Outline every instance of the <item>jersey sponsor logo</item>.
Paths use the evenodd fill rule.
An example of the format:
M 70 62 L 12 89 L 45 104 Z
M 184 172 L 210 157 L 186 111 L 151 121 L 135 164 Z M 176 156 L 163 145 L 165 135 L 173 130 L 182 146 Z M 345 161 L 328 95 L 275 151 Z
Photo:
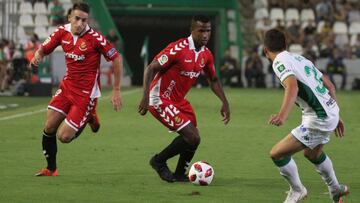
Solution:
M 183 76 L 184 76 L 188 77 L 192 79 L 193 78 L 198 78 L 200 74 L 200 72 L 188 71 L 182 71 L 179 73 Z
M 193 61 L 190 59 L 185 59 L 185 61 L 183 62 L 187 63 L 191 63 Z
M 159 57 L 158 61 L 160 65 L 163 65 L 168 62 L 168 56 L 165 54 L 163 54 L 163 55 Z
M 66 44 L 70 44 L 70 41 L 68 41 L 62 40 L 62 43 Z
M 285 70 L 285 66 L 283 65 L 278 66 L 277 68 L 280 73 L 284 71 Z
M 48 37 L 43 43 L 42 45 L 44 46 L 48 44 L 51 40 L 51 37 Z
M 172 79 L 169 85 L 162 95 L 164 97 L 170 99 L 171 94 L 173 89 L 176 84 L 177 83 L 173 80 Z
M 329 107 L 333 106 L 336 102 L 331 96 L 330 98 L 326 103 L 327 106 Z
M 74 59 L 74 61 L 82 61 L 86 58 L 85 57 L 84 55 L 79 55 L 72 53 L 74 52 L 68 53 L 66 51 L 65 56 L 68 58 Z
M 106 55 L 110 58 L 116 53 L 116 49 L 114 48 L 113 48 L 109 50 Z
M 280 78 L 281 78 L 287 73 L 291 72 L 292 71 L 288 69 L 286 70 L 280 74 Z
M 85 41 L 81 42 L 81 43 L 79 47 L 79 50 L 83 51 L 87 50 L 87 45 Z

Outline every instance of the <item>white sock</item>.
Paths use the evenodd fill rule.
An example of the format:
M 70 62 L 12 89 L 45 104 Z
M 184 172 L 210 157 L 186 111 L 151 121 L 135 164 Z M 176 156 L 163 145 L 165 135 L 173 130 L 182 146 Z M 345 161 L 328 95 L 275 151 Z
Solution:
M 329 189 L 330 192 L 338 191 L 340 188 L 338 181 L 336 177 L 335 172 L 333 168 L 332 162 L 328 156 L 327 156 L 325 160 L 321 163 L 317 165 L 315 165 L 316 167 L 317 172 L 322 176 L 322 178 L 327 185 Z
M 291 158 L 290 162 L 287 164 L 281 167 L 279 167 L 280 174 L 285 178 L 290 185 L 293 190 L 296 191 L 301 191 L 303 186 L 300 180 L 300 178 L 298 172 L 297 166 L 294 160 Z

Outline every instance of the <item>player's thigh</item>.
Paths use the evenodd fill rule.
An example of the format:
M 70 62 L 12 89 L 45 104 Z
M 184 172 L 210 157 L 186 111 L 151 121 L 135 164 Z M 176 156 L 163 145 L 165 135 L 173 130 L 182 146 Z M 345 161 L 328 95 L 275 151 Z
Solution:
M 290 133 L 276 144 L 271 150 L 270 155 L 273 159 L 281 159 L 287 156 L 291 156 L 291 155 L 304 149 L 306 147 Z
M 191 105 L 187 100 L 182 100 L 184 101 L 178 104 L 176 104 L 176 106 L 181 112 L 182 113 L 192 122 L 195 127 L 197 127 L 197 122 L 195 113 Z
M 72 101 L 73 104 L 70 109 L 65 119 L 65 124 L 75 130 L 76 133 L 79 129 L 80 129 L 86 124 L 90 117 L 90 113 L 95 111 L 97 101 L 98 100 L 93 98 L 75 97 L 74 95 L 74 101 Z
M 322 144 L 319 145 L 313 149 L 308 148 L 304 149 L 304 156 L 308 159 L 312 161 L 316 161 L 319 157 L 321 155 L 322 151 L 324 145 Z
M 65 115 L 59 112 L 52 109 L 48 109 L 47 112 L 47 118 L 45 124 L 45 132 L 50 133 L 55 133 L 62 122 L 65 118 Z
M 149 106 L 148 110 L 152 115 L 164 125 L 172 131 L 178 131 L 188 125 L 191 121 L 189 118 L 172 103 L 168 102 L 163 102 L 162 104 L 153 106 Z

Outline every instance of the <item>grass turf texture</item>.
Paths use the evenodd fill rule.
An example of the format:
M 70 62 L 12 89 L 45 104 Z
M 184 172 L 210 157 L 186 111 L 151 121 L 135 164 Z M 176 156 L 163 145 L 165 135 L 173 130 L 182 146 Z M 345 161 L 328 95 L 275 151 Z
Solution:
M 80 138 L 69 144 L 58 143 L 58 159 L 59 177 L 33 177 L 34 173 L 45 165 L 41 147 L 41 136 L 46 112 L 0 121 L 0 202 L 177 202 L 227 202 L 262 203 L 283 202 L 288 185 L 279 174 L 277 169 L 269 158 L 268 154 L 272 146 L 300 123 L 300 110 L 295 106 L 285 125 L 279 128 L 267 124 L 268 117 L 279 110 L 283 94 L 283 90 L 225 89 L 231 108 L 231 122 L 225 127 L 221 121 L 219 100 L 207 89 L 193 89 L 187 97 L 195 109 L 202 141 L 193 161 L 206 160 L 214 167 L 215 175 L 212 185 L 205 187 L 196 186 L 186 183 L 176 183 L 170 184 L 160 180 L 148 163 L 151 156 L 170 143 L 175 135 L 171 133 L 148 113 L 144 118 L 138 115 L 137 108 L 141 95 L 141 89 L 124 90 L 123 95 L 124 106 L 121 112 L 114 112 L 109 101 L 109 92 L 105 92 L 105 97 L 99 101 L 98 109 L 102 126 L 98 134 L 93 134 L 87 126 Z M 358 147 L 360 143 L 359 112 L 360 92 L 338 92 L 338 99 L 342 109 L 341 114 L 346 126 L 346 138 L 340 139 L 333 136 L 330 143 L 325 146 L 325 151 L 332 159 L 339 181 L 348 184 L 352 190 L 350 196 L 345 198 L 345 202 L 360 202 L 360 159 Z M 299 153 L 295 157 L 302 180 L 309 192 L 308 197 L 304 202 L 318 203 L 331 202 L 327 193 L 327 189 L 320 177 L 314 170 L 314 166 Z M 46 108 L 49 98 L 1 97 L 0 104 L 19 103 L 19 107 L 0 111 L 0 119 L 12 115 Z M 169 168 L 174 169 L 177 159 L 170 159 Z

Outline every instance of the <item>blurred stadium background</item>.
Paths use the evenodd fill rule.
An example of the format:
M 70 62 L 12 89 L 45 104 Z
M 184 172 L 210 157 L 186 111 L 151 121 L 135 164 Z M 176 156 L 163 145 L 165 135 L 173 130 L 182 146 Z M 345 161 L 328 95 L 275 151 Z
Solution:
M 345 202 L 360 203 L 360 179 L 358 147 L 360 99 L 360 2 L 356 0 L 161 0 L 87 0 L 91 7 L 91 25 L 113 42 L 125 57 L 125 72 L 123 76 L 123 88 L 124 109 L 119 113 L 114 113 L 109 103 L 111 76 L 110 64 L 103 61 L 101 65 L 101 77 L 104 93 L 98 105 L 102 126 L 99 136 L 91 136 L 90 130 L 86 129 L 80 139 L 69 145 L 59 144 L 59 168 L 60 176 L 56 179 L 36 179 L 33 175 L 44 163 L 41 151 L 41 136 L 47 103 L 65 72 L 65 61 L 61 47 L 43 61 L 37 74 L 30 74 L 26 66 L 34 51 L 58 25 L 65 22 L 68 10 L 74 1 L 68 0 L 50 1 L 0 0 L 0 36 L 2 40 L 0 48 L 0 72 L 4 73 L 0 81 L 0 202 L 232 202 L 255 203 L 282 202 L 288 187 L 267 155 L 272 145 L 299 123 L 300 112 L 295 110 L 291 114 L 288 122 L 281 128 L 272 127 L 266 124 L 269 115 L 277 111 L 282 100 L 283 93 L 269 68 L 269 62 L 263 57 L 261 43 L 264 32 L 273 27 L 283 29 L 288 34 L 290 51 L 301 53 L 316 63 L 317 67 L 334 79 L 338 89 L 338 99 L 342 110 L 341 115 L 346 125 L 346 138 L 342 140 L 333 138 L 325 150 L 332 158 L 339 180 L 351 186 L 351 194 Z M 149 115 L 141 118 L 137 113 L 137 107 L 140 97 L 144 65 L 169 43 L 179 38 L 188 36 L 191 16 L 199 13 L 211 16 L 213 32 L 209 47 L 214 53 L 217 70 L 222 78 L 232 111 L 232 121 L 224 128 L 219 113 L 219 102 L 208 88 L 199 88 L 207 85 L 201 79 L 188 96 L 196 111 L 203 141 L 193 161 L 206 159 L 214 166 L 215 174 L 214 183 L 209 187 L 193 187 L 186 184 L 169 184 L 162 182 L 148 165 L 148 158 L 172 139 L 164 127 Z M 302 179 L 310 192 L 309 198 L 303 202 L 322 203 L 330 201 L 325 186 L 311 164 L 298 154 L 296 158 Z M 169 164 L 172 169 L 177 162 L 174 158 Z M 344 76 L 346 80 L 342 86 Z
M 125 72 L 123 79 L 123 86 L 137 86 L 142 85 L 142 80 L 144 61 L 148 62 L 162 49 L 169 43 L 179 38 L 188 36 L 191 16 L 199 13 L 211 16 L 213 23 L 212 37 L 208 46 L 214 53 L 218 72 L 221 76 L 225 86 L 240 87 L 278 87 L 279 85 L 272 72 L 268 62 L 263 56 L 261 43 L 264 32 L 271 28 L 276 27 L 285 31 L 288 36 L 289 50 L 303 55 L 315 62 L 318 68 L 333 78 L 339 89 L 359 89 L 360 67 L 360 2 L 356 0 L 234 0 L 221 1 L 217 0 L 180 0 L 176 1 L 152 0 L 87 0 L 91 7 L 91 18 L 90 25 L 102 32 L 121 52 L 125 57 Z M 25 65 L 32 56 L 37 47 L 55 30 L 58 25 L 66 22 L 68 10 L 72 7 L 73 0 L 0 0 L 0 27 L 1 49 L 4 54 L 1 67 L 3 73 L 0 79 L 0 95 L 51 95 L 50 87 L 58 84 L 65 72 L 65 63 L 61 46 L 41 64 L 38 75 L 30 75 Z M 103 86 L 109 86 L 111 82 L 111 72 L 110 65 L 103 60 L 101 67 L 101 77 Z M 229 73 L 228 58 L 225 53 L 228 48 L 231 59 L 236 60 L 236 71 Z M 198 87 L 206 85 L 201 79 Z M 43 91 L 37 90 L 43 87 Z

